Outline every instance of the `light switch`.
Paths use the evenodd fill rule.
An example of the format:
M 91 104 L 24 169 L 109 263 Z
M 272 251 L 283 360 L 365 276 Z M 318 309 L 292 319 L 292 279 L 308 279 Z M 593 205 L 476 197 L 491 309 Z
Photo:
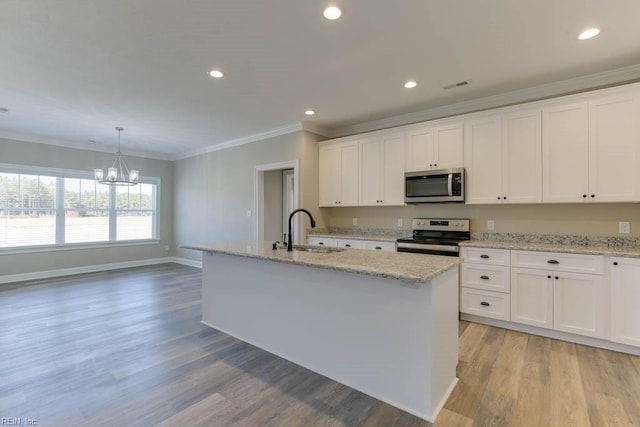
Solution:
M 494 230 L 495 228 L 495 221 L 493 220 L 488 220 L 487 223 L 487 229 L 490 230 Z
M 619 222 L 619 233 L 622 234 L 629 234 L 630 232 L 630 222 Z

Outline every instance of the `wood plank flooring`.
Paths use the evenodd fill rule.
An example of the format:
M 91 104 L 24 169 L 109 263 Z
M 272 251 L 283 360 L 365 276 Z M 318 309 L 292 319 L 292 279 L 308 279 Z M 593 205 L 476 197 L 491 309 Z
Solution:
M 150 426 L 430 426 L 427 422 L 199 323 L 200 319 L 200 270 L 174 264 L 162 265 L 0 286 L 0 416 L 35 420 L 39 426 Z M 443 426 L 640 426 L 640 358 L 632 356 L 461 321 L 460 326 L 459 382 L 434 425 Z

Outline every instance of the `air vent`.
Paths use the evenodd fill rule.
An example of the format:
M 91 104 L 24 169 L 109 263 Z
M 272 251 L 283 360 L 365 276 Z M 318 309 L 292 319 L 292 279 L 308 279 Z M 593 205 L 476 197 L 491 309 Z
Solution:
M 469 83 L 469 81 L 465 80 L 466 81 L 462 81 L 447 85 L 443 86 L 443 89 L 448 90 L 448 89 L 452 89 L 468 85 Z

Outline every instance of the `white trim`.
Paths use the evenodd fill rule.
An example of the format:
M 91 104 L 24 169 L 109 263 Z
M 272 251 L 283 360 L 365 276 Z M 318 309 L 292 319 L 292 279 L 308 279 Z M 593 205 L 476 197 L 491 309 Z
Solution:
M 494 319 L 464 313 L 460 313 L 460 319 L 463 320 L 526 333 L 588 346 L 599 348 L 640 356 L 640 347 L 636 347 L 617 343 L 606 340 L 589 337 L 553 330 Z
M 274 137 L 287 134 L 294 132 L 303 130 L 302 123 L 298 122 L 269 130 L 220 143 L 197 149 L 188 151 L 174 155 L 171 160 L 175 161 L 211 152 L 218 151 L 246 144 L 255 142 Z
M 0 256 L 7 255 L 13 255 L 33 253 L 59 251 L 76 250 L 101 249 L 106 249 L 114 247 L 149 245 L 159 244 L 163 241 L 160 239 L 145 239 L 147 240 L 115 241 L 111 242 L 107 241 L 96 242 L 74 243 L 56 245 L 26 246 L 0 248 Z
M 331 129 L 324 126 L 318 125 L 317 124 L 305 121 L 306 122 L 302 122 L 302 126 L 303 130 L 316 134 L 321 136 L 328 137 L 332 134 Z
M 332 129 L 327 136 L 331 138 L 356 134 L 426 121 L 474 112 L 487 109 L 534 101 L 544 98 L 557 97 L 575 92 L 596 89 L 604 86 L 617 84 L 621 85 L 640 78 L 640 64 L 603 72 L 517 90 L 490 96 L 405 114 L 386 118 Z
M 174 257 L 172 258 L 173 262 L 183 265 L 194 267 L 202 269 L 202 261 L 193 260 L 184 258 Z
M 161 264 L 175 262 L 173 257 L 166 257 L 162 258 L 148 259 L 105 264 L 100 264 L 77 267 L 59 269 L 0 276 L 0 284 L 44 279 L 58 277 L 89 273 L 112 270 L 135 267 Z
M 54 146 L 95 152 L 108 153 L 115 155 L 115 151 L 113 146 L 109 147 L 96 144 L 90 144 L 83 142 L 73 142 L 23 133 L 0 130 L 0 138 L 8 139 L 16 141 L 21 141 Z M 143 152 L 127 150 L 123 153 L 123 157 L 135 157 L 168 161 L 172 160 L 171 155 L 157 152 Z
M 299 175 L 299 159 L 290 160 L 255 166 L 254 175 L 254 216 L 255 220 L 254 227 L 254 238 L 257 240 L 264 240 L 264 232 L 261 225 L 264 224 L 264 172 L 267 171 L 289 169 L 294 169 L 294 198 L 295 204 L 294 208 L 300 207 L 300 195 L 299 188 L 300 184 Z M 295 218 L 295 236 L 303 236 L 301 224 Z M 302 237 L 296 242 L 302 243 Z

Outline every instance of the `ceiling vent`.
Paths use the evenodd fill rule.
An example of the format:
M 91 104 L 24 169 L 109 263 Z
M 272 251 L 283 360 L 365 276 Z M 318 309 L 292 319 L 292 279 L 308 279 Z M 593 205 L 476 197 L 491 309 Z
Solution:
M 443 86 L 443 90 L 444 88 L 445 90 L 457 88 L 465 86 L 469 84 L 469 81 L 465 80 L 466 81 L 462 81 L 447 85 Z

